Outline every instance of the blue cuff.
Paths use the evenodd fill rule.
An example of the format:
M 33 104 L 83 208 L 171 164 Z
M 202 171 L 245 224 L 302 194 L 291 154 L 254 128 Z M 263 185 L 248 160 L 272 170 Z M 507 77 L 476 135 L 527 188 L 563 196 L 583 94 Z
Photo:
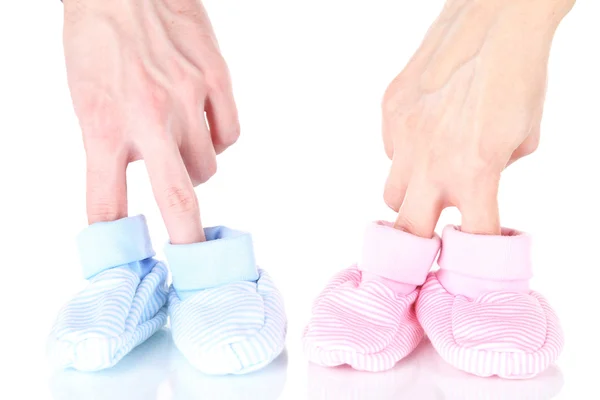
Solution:
M 135 266 L 137 262 L 154 256 L 155 252 L 152 247 L 145 217 L 140 215 L 109 222 L 99 222 L 91 225 L 80 233 L 77 239 L 84 278 L 88 279 L 107 269 L 131 263 Z M 139 265 L 140 269 L 145 269 L 144 265 Z
M 222 226 L 204 229 L 207 241 L 192 244 L 178 245 L 166 244 L 165 253 L 172 273 L 173 285 L 177 292 L 195 291 L 224 285 L 229 283 L 241 281 L 257 281 L 259 277 L 254 255 L 251 234 L 238 231 Z

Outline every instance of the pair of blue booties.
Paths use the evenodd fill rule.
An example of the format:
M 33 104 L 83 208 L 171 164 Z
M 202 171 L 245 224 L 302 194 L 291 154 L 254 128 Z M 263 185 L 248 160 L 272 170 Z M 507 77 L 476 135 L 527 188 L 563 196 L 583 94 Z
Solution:
M 254 371 L 267 365 L 283 351 L 287 325 L 282 296 L 267 273 L 256 266 L 251 235 L 224 227 L 206 228 L 206 242 L 182 245 L 167 244 L 165 250 L 168 266 L 155 258 L 145 217 L 140 215 L 115 221 L 92 224 L 79 235 L 78 244 L 84 276 L 90 284 L 61 309 L 48 341 L 48 350 L 51 361 L 57 366 L 87 371 L 95 371 L 111 367 L 136 347 L 166 325 L 169 317 L 174 343 L 191 364 L 202 372 L 209 374 L 241 374 Z M 172 286 L 167 286 L 169 267 L 172 274 Z

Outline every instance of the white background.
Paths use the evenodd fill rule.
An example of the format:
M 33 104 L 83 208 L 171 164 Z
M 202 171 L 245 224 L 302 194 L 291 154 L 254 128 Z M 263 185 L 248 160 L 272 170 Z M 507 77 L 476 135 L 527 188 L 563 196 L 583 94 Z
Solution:
M 309 316 L 311 303 L 330 276 L 357 259 L 364 225 L 371 220 L 395 218 L 382 202 L 383 185 L 389 165 L 380 141 L 380 100 L 387 83 L 401 70 L 440 9 L 443 1 L 209 0 L 205 2 L 232 73 L 242 126 L 241 141 L 219 158 L 219 173 L 197 191 L 205 225 L 223 224 L 253 232 L 259 264 L 270 272 L 284 294 L 290 322 L 286 356 L 264 372 L 244 377 L 206 378 L 189 369 L 173 349 L 165 331 L 134 352 L 113 370 L 101 374 L 48 373 L 43 344 L 58 309 L 83 285 L 73 238 L 85 226 L 84 155 L 67 88 L 61 42 L 62 6 L 58 0 L 29 1 L 13 0 L 0 4 L 0 251 L 1 259 L 0 398 L 71 399 L 188 399 L 192 398 L 323 399 L 385 399 L 389 398 L 440 399 L 544 399 L 560 389 L 557 399 L 600 398 L 598 379 L 600 356 L 600 264 L 597 251 L 600 247 L 599 80 L 600 5 L 594 0 L 580 0 L 559 28 L 552 49 L 548 93 L 542 129 L 542 143 L 537 153 L 510 167 L 503 177 L 500 204 L 503 224 L 533 233 L 535 241 L 535 289 L 547 296 L 561 317 L 568 342 L 556 368 L 536 380 L 513 382 L 470 377 L 443 366 L 426 345 L 388 374 L 369 374 L 309 367 L 300 347 L 301 331 Z M 141 162 L 129 167 L 130 214 L 144 213 L 148 218 L 156 249 L 168 240 Z M 438 227 L 460 221 L 455 210 L 446 210 Z

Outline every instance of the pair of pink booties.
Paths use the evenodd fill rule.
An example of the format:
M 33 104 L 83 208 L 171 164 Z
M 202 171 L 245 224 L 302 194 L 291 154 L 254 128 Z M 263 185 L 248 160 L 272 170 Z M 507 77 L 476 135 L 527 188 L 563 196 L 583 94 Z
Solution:
M 413 351 L 427 334 L 434 348 L 445 361 L 459 369 L 482 377 L 495 376 L 514 379 L 534 377 L 556 361 L 565 340 L 557 317 L 544 297 L 528 288 L 532 276 L 531 236 L 504 228 L 501 236 L 467 234 L 454 226 L 445 227 L 441 238 L 422 238 L 394 228 L 387 222 L 375 222 L 367 228 L 362 259 L 359 264 L 337 274 L 314 302 L 312 317 L 304 332 L 304 348 L 311 362 L 325 366 L 349 365 L 356 369 L 375 372 L 389 369 Z M 439 271 L 429 272 L 439 252 Z

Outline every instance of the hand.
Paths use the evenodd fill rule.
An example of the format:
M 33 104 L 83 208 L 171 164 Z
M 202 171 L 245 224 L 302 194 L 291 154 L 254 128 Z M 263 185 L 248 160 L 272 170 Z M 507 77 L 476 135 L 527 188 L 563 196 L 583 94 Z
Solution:
M 82 129 L 87 161 L 87 210 L 89 223 L 113 220 L 127 216 L 126 169 L 128 163 L 141 159 L 145 161 L 155 197 L 160 209 L 172 243 L 191 243 L 205 240 L 200 220 L 198 202 L 192 187 L 208 180 L 216 172 L 216 156 L 236 141 L 239 135 L 239 123 L 227 66 L 221 54 L 207 14 L 199 1 L 185 0 L 137 1 L 133 0 L 65 0 L 64 46 L 68 80 L 75 111 Z
M 462 214 L 462 230 L 473 233 L 501 234 L 497 201 L 498 186 L 501 172 L 512 162 L 533 152 L 538 146 L 545 93 L 548 57 L 553 35 L 560 20 L 571 8 L 573 0 L 488 1 L 457 0 L 449 2 L 428 32 L 422 44 L 405 68 L 388 87 L 383 100 L 383 138 L 386 152 L 393 162 L 386 185 L 384 199 L 391 208 L 399 212 L 395 226 L 420 236 L 431 237 L 443 208 L 456 205 Z

